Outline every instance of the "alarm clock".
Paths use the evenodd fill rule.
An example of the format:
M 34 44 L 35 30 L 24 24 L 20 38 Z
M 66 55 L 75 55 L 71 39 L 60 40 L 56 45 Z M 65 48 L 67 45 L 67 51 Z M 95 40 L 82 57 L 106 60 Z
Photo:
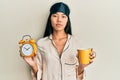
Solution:
M 36 41 L 33 39 L 32 39 L 30 35 L 25 35 L 21 38 L 23 39 L 19 41 L 20 46 L 20 50 L 18 51 L 20 51 L 20 55 L 24 57 L 31 57 L 35 56 L 37 52 L 37 48 Z

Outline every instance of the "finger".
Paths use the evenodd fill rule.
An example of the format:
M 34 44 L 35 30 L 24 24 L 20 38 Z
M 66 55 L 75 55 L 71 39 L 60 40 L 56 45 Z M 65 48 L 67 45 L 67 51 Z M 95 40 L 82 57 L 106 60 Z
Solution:
M 95 55 L 92 55 L 88 58 L 93 59 L 95 58 Z
M 94 55 L 95 51 L 92 50 L 90 54 L 90 55 Z
M 37 54 L 33 54 L 35 55 L 31 56 L 32 59 L 35 60 Z
M 92 59 L 96 58 L 93 56 L 88 57 L 91 59 Z
M 89 64 L 93 63 L 93 60 L 90 60 Z
M 93 50 L 93 48 L 91 48 L 91 53 Z
M 94 51 L 90 53 L 91 58 L 92 57 L 96 57 L 96 52 Z

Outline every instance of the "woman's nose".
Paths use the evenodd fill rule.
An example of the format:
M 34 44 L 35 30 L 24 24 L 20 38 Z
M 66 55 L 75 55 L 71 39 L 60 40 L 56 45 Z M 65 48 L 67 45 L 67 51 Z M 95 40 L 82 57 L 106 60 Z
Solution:
M 60 22 L 61 22 L 62 18 L 58 16 L 57 21 Z

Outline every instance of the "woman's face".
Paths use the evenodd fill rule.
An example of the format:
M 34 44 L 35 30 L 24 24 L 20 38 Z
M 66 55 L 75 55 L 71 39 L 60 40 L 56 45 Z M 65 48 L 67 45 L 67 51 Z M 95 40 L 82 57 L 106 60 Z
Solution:
M 65 14 L 61 12 L 57 12 L 57 13 L 51 15 L 51 24 L 53 28 L 53 30 L 58 31 L 63 31 L 64 30 L 68 20 L 68 18 Z

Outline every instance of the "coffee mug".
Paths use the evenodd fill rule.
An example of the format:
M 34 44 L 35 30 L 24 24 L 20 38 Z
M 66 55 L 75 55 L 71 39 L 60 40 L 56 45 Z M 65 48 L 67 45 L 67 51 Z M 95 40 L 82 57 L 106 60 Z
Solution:
M 90 62 L 90 55 L 92 51 L 92 48 L 88 48 L 86 49 L 78 49 L 78 57 L 81 64 L 89 64 Z

